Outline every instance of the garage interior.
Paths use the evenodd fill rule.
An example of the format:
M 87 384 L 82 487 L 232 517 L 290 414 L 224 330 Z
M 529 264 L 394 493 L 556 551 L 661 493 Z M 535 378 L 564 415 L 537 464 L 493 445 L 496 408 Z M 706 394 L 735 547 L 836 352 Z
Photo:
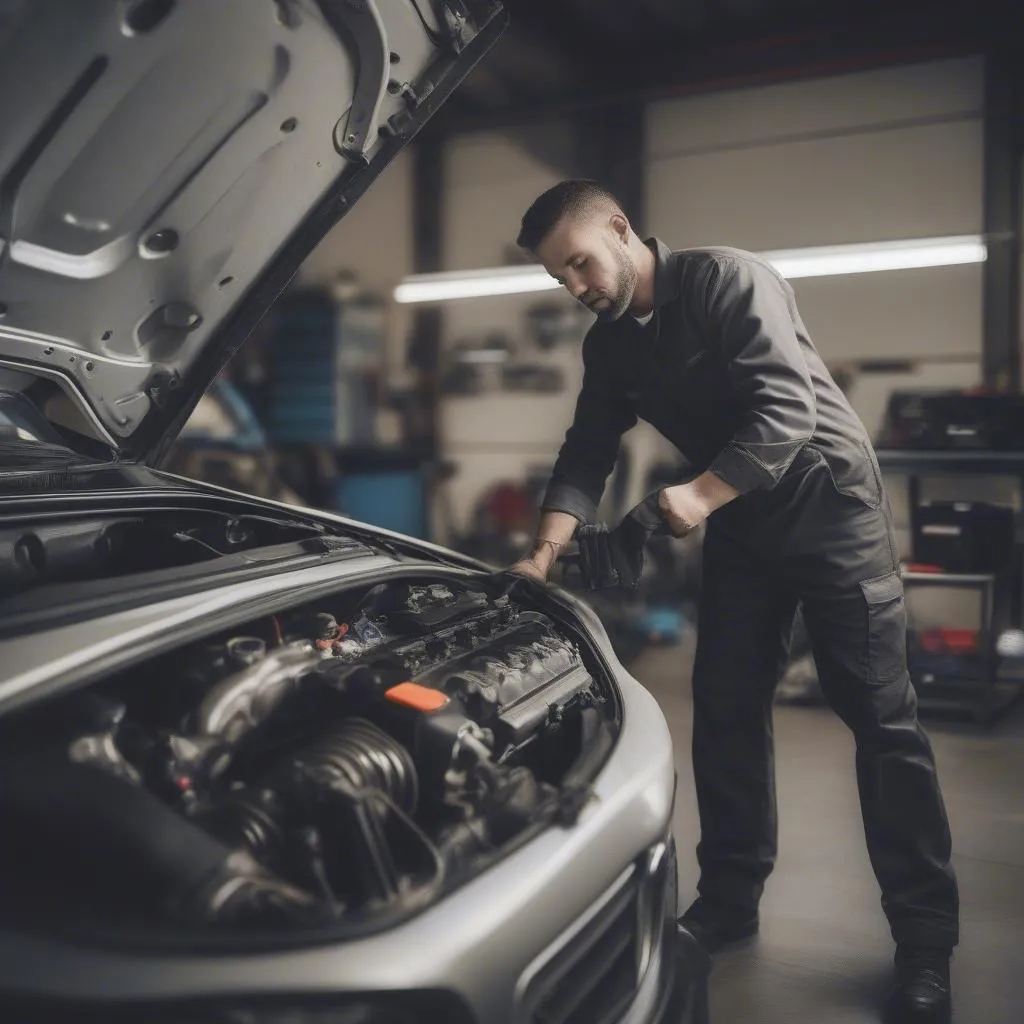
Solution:
M 592 318 L 563 291 L 539 288 L 497 294 L 529 261 L 514 245 L 521 215 L 537 195 L 564 177 L 595 177 L 614 191 L 642 237 L 655 234 L 673 248 L 722 244 L 798 261 L 893 253 L 893 243 L 919 242 L 933 257 L 887 267 L 793 271 L 797 301 L 816 345 L 874 440 L 899 531 L 911 625 L 910 663 L 950 815 L 964 931 L 953 962 L 954 1019 L 965 1024 L 1010 1024 L 1021 1019 L 1024 998 L 1024 583 L 1024 397 L 1021 366 L 1024 215 L 1024 41 L 1010 0 L 508 0 L 510 28 L 449 102 L 315 251 L 270 314 L 201 402 L 166 460 L 171 471 L 263 497 L 295 501 L 454 548 L 498 567 L 511 565 L 529 546 L 542 494 L 581 384 L 580 343 Z M 892 947 L 863 840 L 849 732 L 821 701 L 811 657 L 797 644 L 774 708 L 780 821 L 779 863 L 767 886 L 759 938 L 717 957 L 710 982 L 714 1024 L 857 1023 L 875 1020 L 891 968 Z M 679 778 L 675 824 L 682 910 L 695 892 L 699 827 L 690 760 L 690 678 L 700 584 L 700 536 L 662 543 L 637 594 L 592 598 L 625 666 L 658 698 L 673 732 Z M 643 422 L 627 436 L 600 513 L 609 523 L 680 471 L 678 452 Z M 488 277 L 500 283 L 486 294 L 446 299 L 443 285 Z

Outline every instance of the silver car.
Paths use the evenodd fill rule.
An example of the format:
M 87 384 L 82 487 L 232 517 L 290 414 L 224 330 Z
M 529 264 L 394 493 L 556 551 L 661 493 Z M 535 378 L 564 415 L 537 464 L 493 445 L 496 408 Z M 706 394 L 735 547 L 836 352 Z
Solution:
M 676 864 L 670 829 L 675 782 L 670 732 L 653 698 L 618 664 L 594 611 L 565 592 L 485 567 L 454 552 L 334 516 L 191 482 L 156 468 L 192 409 L 322 236 L 345 213 L 498 37 L 507 16 L 493 0 L 0 0 L 0 1020 L 276 1024 L 578 1024 L 704 1021 L 708 959 L 676 921 Z

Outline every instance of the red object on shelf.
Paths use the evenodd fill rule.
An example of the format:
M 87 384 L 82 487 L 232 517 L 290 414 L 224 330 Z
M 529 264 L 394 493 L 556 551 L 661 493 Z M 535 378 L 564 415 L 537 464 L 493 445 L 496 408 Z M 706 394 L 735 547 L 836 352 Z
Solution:
M 918 641 L 922 649 L 930 653 L 946 653 L 963 655 L 977 654 L 979 650 L 979 635 L 977 630 L 967 629 L 955 629 L 943 627 L 921 631 L 918 635 Z
M 485 495 L 484 504 L 493 528 L 502 533 L 506 534 L 517 531 L 530 530 L 536 510 L 528 492 L 522 485 L 510 482 L 499 482 Z
M 943 567 L 924 563 L 907 563 L 905 569 L 909 572 L 927 574 L 938 574 L 946 571 Z

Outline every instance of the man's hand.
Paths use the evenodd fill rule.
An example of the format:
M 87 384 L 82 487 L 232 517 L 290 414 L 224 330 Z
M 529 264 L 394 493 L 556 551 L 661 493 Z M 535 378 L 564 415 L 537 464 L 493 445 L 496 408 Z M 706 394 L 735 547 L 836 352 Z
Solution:
M 663 532 L 680 538 L 701 525 L 712 512 L 735 498 L 739 493 L 719 478 L 707 472 L 692 481 L 651 493 L 624 517 L 620 524 L 610 531 L 602 524 L 582 526 L 577 533 L 580 549 L 581 570 L 588 586 L 592 589 L 620 586 L 634 589 L 639 585 L 644 566 L 644 549 L 651 536 Z
M 668 524 L 660 507 L 660 492 L 653 492 L 630 511 L 614 529 L 610 530 L 602 524 L 582 525 L 577 532 L 580 554 L 580 568 L 587 585 L 591 590 L 619 586 L 635 589 L 640 582 L 644 565 L 644 547 L 652 534 L 668 531 Z
M 577 518 L 567 513 L 547 510 L 542 513 L 533 547 L 529 555 L 519 560 L 508 570 L 539 582 L 546 582 L 561 550 L 570 542 L 578 524 Z
M 542 583 L 546 582 L 549 569 L 543 567 L 531 557 L 519 560 L 509 568 L 510 572 L 525 576 L 534 580 Z
M 564 546 L 564 542 L 546 538 L 538 538 L 530 555 L 516 562 L 509 571 L 526 576 L 538 582 L 546 582 L 549 574 L 557 559 L 559 552 Z
M 702 496 L 689 483 L 664 489 L 658 496 L 659 509 L 670 533 L 676 537 L 684 536 L 703 523 L 712 510 Z

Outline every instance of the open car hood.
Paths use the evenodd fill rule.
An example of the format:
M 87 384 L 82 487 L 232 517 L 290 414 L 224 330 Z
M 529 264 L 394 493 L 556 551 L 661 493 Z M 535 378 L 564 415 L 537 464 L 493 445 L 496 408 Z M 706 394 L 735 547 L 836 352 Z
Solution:
M 123 460 L 158 461 L 210 383 L 272 304 L 313 248 L 407 143 L 496 39 L 507 17 L 496 0 L 0 0 L 0 386 L 0 390 L 26 395 L 74 448 L 102 442 Z

